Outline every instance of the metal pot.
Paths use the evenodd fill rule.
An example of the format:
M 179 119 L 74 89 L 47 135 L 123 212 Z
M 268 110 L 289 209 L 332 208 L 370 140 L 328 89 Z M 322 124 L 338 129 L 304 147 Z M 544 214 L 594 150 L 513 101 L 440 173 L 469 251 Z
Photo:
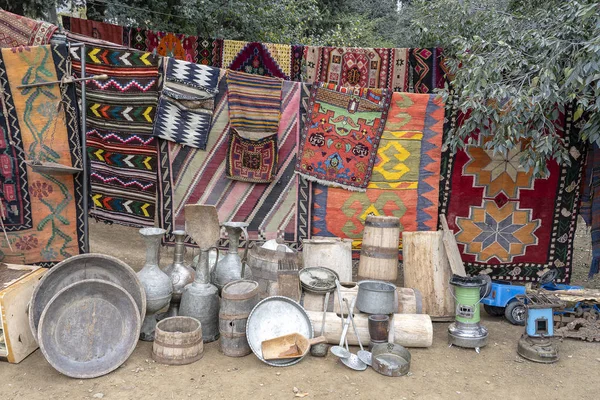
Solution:
M 372 280 L 366 280 L 358 282 L 358 292 L 356 304 L 356 307 L 362 312 L 370 314 L 393 314 L 396 310 L 395 304 L 396 296 L 396 286 L 388 282 Z

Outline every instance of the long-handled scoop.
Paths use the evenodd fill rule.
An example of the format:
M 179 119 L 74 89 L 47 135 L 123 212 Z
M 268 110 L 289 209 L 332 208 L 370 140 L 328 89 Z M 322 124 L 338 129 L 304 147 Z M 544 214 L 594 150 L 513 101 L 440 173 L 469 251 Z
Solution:
M 353 318 L 353 308 L 349 313 L 351 320 L 355 336 L 357 337 L 357 340 L 360 347 L 360 351 L 357 352 L 357 356 L 361 361 L 369 366 L 373 365 L 372 364 L 372 355 L 370 351 L 364 350 L 360 337 Z
M 312 339 L 308 339 L 301 334 L 297 333 L 290 334 L 263 341 L 261 345 L 262 355 L 265 360 L 269 360 L 292 359 L 302 357 L 306 355 L 312 345 L 320 343 L 325 343 L 327 340 L 323 335 Z
M 359 371 L 363 371 L 367 369 L 368 365 L 361 360 L 357 355 L 350 353 L 349 357 L 340 359 L 343 364 L 352 369 Z M 344 302 L 345 302 L 348 308 L 348 318 L 352 321 L 354 330 L 356 335 L 356 328 L 353 322 L 352 315 L 356 298 L 356 297 L 352 300 L 352 304 L 350 307 L 346 298 L 344 298 Z M 349 352 L 348 346 L 346 349 Z
M 214 246 L 216 242 L 220 239 L 220 227 L 216 206 L 194 204 L 190 204 L 185 206 L 185 230 L 196 243 L 201 250 L 206 250 Z
M 328 348 L 328 343 L 321 343 L 312 346 L 310 350 L 312 356 L 321 357 L 326 356 Z M 327 311 L 328 304 L 329 302 L 330 292 L 327 292 L 325 296 L 324 303 L 324 309 L 321 329 L 320 336 L 324 335 L 325 326 Z
M 347 343 L 345 348 L 343 347 L 344 343 L 350 323 L 350 315 L 343 324 L 343 328 L 339 344 L 338 346 L 334 346 L 330 349 L 331 353 L 342 359 L 347 358 L 351 356 L 351 354 L 347 348 Z M 352 302 L 352 307 L 354 307 L 355 302 L 356 298 Z

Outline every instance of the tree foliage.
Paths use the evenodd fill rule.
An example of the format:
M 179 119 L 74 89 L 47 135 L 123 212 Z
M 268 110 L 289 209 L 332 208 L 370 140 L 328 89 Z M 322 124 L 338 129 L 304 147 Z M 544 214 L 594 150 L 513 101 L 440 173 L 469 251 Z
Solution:
M 422 46 L 443 46 L 450 57 L 448 63 L 454 78 L 451 85 L 440 92 L 448 104 L 454 99 L 458 108 L 467 115 L 463 123 L 453 131 L 448 144 L 454 149 L 464 145 L 464 140 L 477 130 L 490 140 L 485 145 L 504 155 L 516 146 L 525 145 L 521 163 L 539 176 L 547 173 L 546 162 L 553 157 L 558 163 L 569 162 L 568 149 L 559 135 L 553 122 L 569 105 L 576 104 L 575 120 L 581 125 L 581 138 L 600 144 L 600 25 L 600 2 L 589 0 L 509 0 L 415 0 L 413 25 L 418 32 L 418 39 Z

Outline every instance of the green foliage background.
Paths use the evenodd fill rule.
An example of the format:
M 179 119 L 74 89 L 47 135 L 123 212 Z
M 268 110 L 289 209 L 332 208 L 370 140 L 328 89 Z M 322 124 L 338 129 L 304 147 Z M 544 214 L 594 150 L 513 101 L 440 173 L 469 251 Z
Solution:
M 523 167 L 533 169 L 537 175 L 545 175 L 547 160 L 553 158 L 560 162 L 569 163 L 569 150 L 551 122 L 571 104 L 576 108 L 575 117 L 584 140 L 600 143 L 600 1 L 594 0 L 231 0 L 88 0 L 88 18 L 114 23 L 209 37 L 280 43 L 369 47 L 444 47 L 448 66 L 453 75 L 452 86 L 439 91 L 448 105 L 469 113 L 466 122 L 452 131 L 447 144 L 453 149 L 463 146 L 466 138 L 475 130 L 491 139 L 487 145 L 504 154 L 517 145 L 525 144 L 522 160 Z M 21 14 L 55 20 L 54 4 L 48 0 L 0 0 L 0 7 Z M 79 0 L 55 0 L 63 6 Z

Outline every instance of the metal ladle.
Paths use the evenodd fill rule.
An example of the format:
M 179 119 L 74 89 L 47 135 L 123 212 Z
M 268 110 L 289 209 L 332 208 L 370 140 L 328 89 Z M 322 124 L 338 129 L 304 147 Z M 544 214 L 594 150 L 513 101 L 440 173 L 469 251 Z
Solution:
M 349 314 L 350 316 L 354 332 L 361 350 L 357 352 L 357 356 L 361 361 L 369 366 L 371 366 L 372 362 L 372 356 L 371 352 L 364 350 L 364 349 L 361 342 L 360 337 L 353 318 L 353 308 Z M 346 298 L 343 300 L 347 302 Z
M 350 317 L 349 315 L 345 322 L 343 322 L 343 328 L 342 333 L 340 339 L 339 345 L 330 348 L 331 353 L 342 359 L 348 358 L 352 355 L 348 349 L 347 340 L 346 343 L 346 348 L 343 347 L 344 343 L 350 323 Z M 351 305 L 354 306 L 354 299 Z M 343 317 L 343 312 L 342 315 Z
M 321 357 L 326 356 L 328 348 L 328 343 L 320 343 L 311 346 L 310 351 L 312 356 Z M 330 292 L 327 292 L 325 296 L 324 303 L 324 309 L 320 336 L 324 335 L 325 326 L 327 311 L 328 304 L 329 302 Z
M 352 369 L 359 371 L 363 371 L 367 369 L 368 365 L 361 360 L 358 356 L 350 352 L 346 342 L 346 349 L 350 355 L 349 357 L 340 359 L 344 365 Z M 354 305 L 356 301 L 356 297 L 354 297 L 350 307 L 346 298 L 343 299 L 346 304 L 348 308 L 348 317 L 352 322 L 354 331 L 357 336 L 357 331 L 353 321 L 352 315 L 353 313 Z M 361 347 L 362 350 L 362 344 Z

